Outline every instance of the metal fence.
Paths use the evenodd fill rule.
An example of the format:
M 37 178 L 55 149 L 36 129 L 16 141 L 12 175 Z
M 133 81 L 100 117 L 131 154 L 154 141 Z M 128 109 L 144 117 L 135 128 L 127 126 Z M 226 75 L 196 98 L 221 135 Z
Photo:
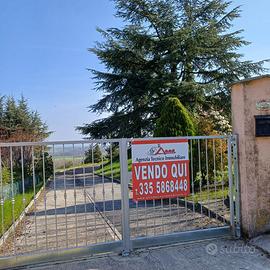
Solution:
M 194 239 L 215 236 L 218 234 L 228 233 L 237 237 L 240 237 L 240 213 L 239 206 L 237 144 L 235 136 L 198 136 L 196 137 L 187 137 L 189 145 L 190 175 L 190 194 L 188 197 L 135 202 L 130 202 L 129 207 L 130 214 L 129 219 L 131 240 L 135 246 L 146 245 L 148 246 L 154 243 L 167 243 L 171 241 L 193 240 Z M 132 198 L 131 191 L 128 198 Z
M 41 260 L 57 260 L 61 255 L 69 257 L 71 251 L 86 254 L 99 252 L 122 251 L 123 255 L 128 254 L 134 248 L 173 242 L 207 238 L 222 235 L 229 235 L 239 236 L 239 206 L 237 152 L 236 136 L 209 136 L 207 137 L 186 137 L 189 141 L 190 176 L 191 180 L 190 193 L 188 197 L 135 202 L 132 200 L 131 163 L 130 139 L 93 140 L 89 141 L 26 143 L 0 143 L 0 230 L 1 234 L 0 249 L 0 267 L 14 265 L 15 258 L 17 264 L 25 262 L 26 257 L 29 261 L 37 257 Z M 21 178 L 22 188 L 19 194 L 12 190 L 10 200 L 4 196 L 3 170 L 10 172 L 8 182 L 12 185 Z M 32 185 L 25 186 L 25 179 L 32 178 Z M 36 182 L 37 177 L 42 179 L 41 183 Z
M 19 194 L 22 194 L 24 189 L 28 189 L 33 187 L 33 180 L 30 178 L 28 178 L 24 180 L 24 183 L 22 180 L 18 180 L 12 184 L 11 183 L 5 184 L 3 184 L 3 187 L 1 197 L 4 200 L 13 199 L 11 198 Z M 36 177 L 36 185 L 38 185 L 42 180 L 38 177 Z

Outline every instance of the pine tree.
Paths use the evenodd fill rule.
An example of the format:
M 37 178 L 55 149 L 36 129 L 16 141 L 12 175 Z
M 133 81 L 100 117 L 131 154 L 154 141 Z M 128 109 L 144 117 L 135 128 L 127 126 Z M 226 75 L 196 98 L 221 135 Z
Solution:
M 41 119 L 40 115 L 35 111 L 31 111 L 29 107 L 26 99 L 22 96 L 17 102 L 13 97 L 0 97 L 0 141 L 39 141 L 43 140 L 49 136 L 48 127 Z
M 22 96 L 20 100 L 18 100 L 17 111 L 17 117 L 21 127 L 23 127 L 25 129 L 31 125 L 31 114 L 28 107 L 27 100 Z
M 27 100 L 23 97 L 17 101 L 12 97 L 0 97 L 0 142 L 10 142 L 33 141 L 41 141 L 47 138 L 50 133 L 46 124 L 41 119 L 40 115 L 36 112 L 31 110 L 28 105 Z M 16 173 L 21 174 L 21 149 L 19 148 L 13 147 L 12 158 L 13 156 L 13 164 L 14 180 L 16 177 Z M 24 147 L 24 167 L 25 175 L 31 175 L 32 171 L 32 158 L 31 147 Z M 1 151 L 2 168 L 8 172 L 10 172 L 10 148 L 3 148 Z M 39 156 L 36 156 L 35 163 L 42 163 L 42 158 L 39 153 Z M 42 171 L 37 165 L 36 174 L 38 175 L 42 175 Z M 50 162 L 50 158 L 46 152 L 45 155 L 45 163 Z M 51 172 L 48 166 L 46 170 L 46 178 Z M 11 181 L 8 177 L 8 173 L 6 173 L 5 181 Z M 39 149 L 35 149 L 36 152 Z
M 3 123 L 5 111 L 5 105 L 4 101 L 5 103 L 5 98 L 4 96 L 0 96 L 0 127 L 3 126 L 4 123 Z
M 155 137 L 164 137 L 185 136 L 195 136 L 195 128 L 192 120 L 189 113 L 179 100 L 178 98 L 174 97 L 170 97 L 164 105 L 162 110 L 161 115 L 157 122 L 156 128 L 154 134 Z
M 8 97 L 6 101 L 4 114 L 3 119 L 4 126 L 6 129 L 8 136 L 11 136 L 13 132 L 17 127 L 18 126 L 17 111 L 15 99 L 12 97 Z
M 84 162 L 86 163 L 90 163 L 95 162 L 93 163 L 98 163 L 102 161 L 102 153 L 100 148 L 98 144 L 97 144 L 92 148 L 91 146 L 85 153 L 85 158 Z
M 239 79 L 264 72 L 263 61 L 255 63 L 248 61 L 244 61 L 239 49 L 249 43 L 241 37 L 241 30 L 231 31 L 233 19 L 240 17 L 240 7 L 231 8 L 231 2 L 223 0 L 114 0 L 117 11 L 116 15 L 127 23 L 122 29 L 110 28 L 106 30 L 97 29 L 105 40 L 89 50 L 106 66 L 106 71 L 90 70 L 97 85 L 96 90 L 102 92 L 103 96 L 97 103 L 90 106 L 90 111 L 97 113 L 109 113 L 109 116 L 78 128 L 82 133 L 91 137 L 120 137 L 145 136 L 153 133 L 156 120 L 160 115 L 160 109 L 165 96 L 177 96 L 186 108 L 192 113 L 200 109 L 207 110 L 211 108 L 221 111 L 228 116 L 230 112 L 230 94 L 227 85 Z

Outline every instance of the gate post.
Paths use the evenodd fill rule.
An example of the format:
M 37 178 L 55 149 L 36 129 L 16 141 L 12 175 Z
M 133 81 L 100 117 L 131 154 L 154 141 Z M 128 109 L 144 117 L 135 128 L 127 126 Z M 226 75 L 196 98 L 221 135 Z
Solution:
M 233 182 L 232 163 L 232 138 L 230 135 L 227 140 L 227 148 L 228 154 L 227 152 L 228 158 L 228 169 L 229 187 L 229 197 L 230 215 L 230 225 L 233 236 L 235 236 L 235 224 L 234 220 L 235 216 L 234 211 L 234 193 Z
M 228 175 L 229 179 L 230 209 L 230 223 L 232 231 L 233 236 L 237 238 L 241 237 L 240 218 L 240 204 L 239 183 L 239 179 L 238 160 L 237 141 L 237 137 L 236 135 L 232 135 L 228 137 Z
M 238 239 L 239 238 L 241 237 L 241 233 L 240 214 L 240 191 L 239 174 L 239 170 L 238 151 L 238 136 L 236 135 L 234 135 L 230 138 L 232 138 L 233 158 L 234 177 L 234 181 L 235 201 L 235 226 L 236 226 L 235 231 L 235 235 Z
M 123 242 L 122 256 L 128 256 L 130 253 L 132 249 L 131 244 L 130 233 L 129 200 L 129 190 L 128 186 L 129 182 L 128 171 L 128 160 L 127 149 L 128 151 L 127 144 L 127 139 L 122 138 L 120 141 L 119 145 L 120 163 L 120 172 L 121 178 L 120 176 L 121 184 L 121 198 L 122 220 L 122 244 Z

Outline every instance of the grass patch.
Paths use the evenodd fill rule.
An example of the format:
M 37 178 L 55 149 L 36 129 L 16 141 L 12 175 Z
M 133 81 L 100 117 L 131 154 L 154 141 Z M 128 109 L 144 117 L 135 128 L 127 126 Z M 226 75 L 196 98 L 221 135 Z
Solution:
M 84 163 L 86 164 L 80 163 L 82 164 L 68 167 L 64 168 L 66 169 L 60 168 L 55 170 L 55 172 L 61 173 L 62 172 L 69 170 L 84 168 L 85 166 L 85 168 L 94 166 L 97 167 L 95 166 L 99 166 L 103 163 L 101 162 L 97 163 Z
M 56 171 L 63 170 L 64 168 L 69 169 L 75 167 L 81 166 L 83 163 L 83 158 L 81 157 L 74 157 L 74 160 L 72 156 L 58 156 L 53 159 L 55 168 L 56 168 Z
M 60 168 L 55 170 L 55 172 L 64 172 L 66 170 L 70 170 L 77 169 L 85 167 L 89 167 L 92 166 L 92 163 L 88 163 L 86 164 L 82 164 L 73 166 L 69 166 L 64 169 L 65 168 Z
M 111 177 L 113 174 L 113 178 L 116 179 L 120 180 L 120 161 L 116 161 L 112 163 L 112 166 L 110 160 L 103 165 L 103 170 L 102 167 L 94 172 L 97 174 L 98 174 L 102 175 L 104 172 L 104 176 L 109 177 Z M 131 171 L 131 167 L 132 161 L 130 158 L 128 161 L 128 170 Z M 102 165 L 101 163 L 100 166 Z
M 2 226 L 2 205 L 0 208 L 0 236 L 1 236 L 9 229 L 13 222 L 12 211 L 12 199 L 8 199 L 4 201 L 3 209 L 4 210 L 3 223 L 3 227 Z M 24 210 L 23 199 L 23 194 L 18 194 L 13 198 L 15 199 L 14 206 L 14 221 L 16 221 Z M 26 191 L 24 195 L 25 199 L 25 207 L 29 206 L 28 205 L 34 197 L 34 193 L 33 189 L 30 189 Z M 39 191 L 42 185 L 38 185 L 37 187 L 36 185 L 36 193 Z M 4 226 L 4 232 L 3 231 L 2 227 L 3 229 Z
M 215 190 L 209 190 L 209 193 L 207 190 L 203 190 L 201 193 L 199 192 L 194 193 L 194 196 L 190 195 L 187 198 L 187 200 L 192 201 L 194 200 L 195 204 L 196 203 L 203 201 L 201 202 L 206 202 L 209 200 L 217 200 L 225 198 L 225 200 L 227 196 L 229 191 L 228 187 L 224 187 L 224 190 L 218 189 L 215 193 Z

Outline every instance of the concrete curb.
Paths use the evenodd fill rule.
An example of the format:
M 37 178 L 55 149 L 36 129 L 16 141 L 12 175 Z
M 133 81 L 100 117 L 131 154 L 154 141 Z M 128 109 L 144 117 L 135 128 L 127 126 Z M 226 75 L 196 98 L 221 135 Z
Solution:
M 269 257 L 270 257 L 270 234 L 263 234 L 248 241 L 248 243 L 261 251 Z

